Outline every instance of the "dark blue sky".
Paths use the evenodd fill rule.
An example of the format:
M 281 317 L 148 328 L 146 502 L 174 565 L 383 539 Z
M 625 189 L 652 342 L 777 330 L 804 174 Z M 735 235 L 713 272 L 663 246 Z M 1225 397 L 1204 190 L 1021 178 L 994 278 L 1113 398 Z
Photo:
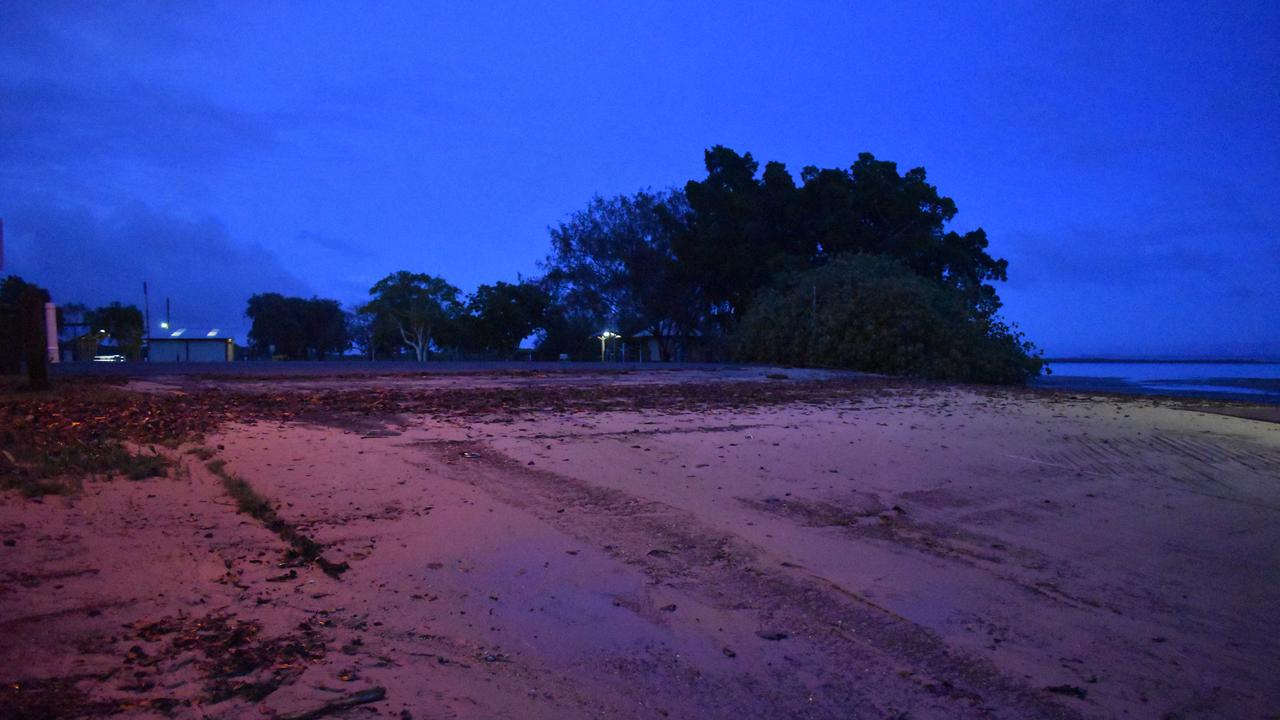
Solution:
M 614 3 L 233 3 L 103 4 L 10 0 L 0 4 L 0 214 L 6 224 L 6 268 L 51 288 L 59 300 L 141 302 L 140 281 L 151 281 L 153 313 L 171 295 L 177 324 L 245 332 L 244 301 L 250 293 L 271 290 L 360 301 L 377 278 L 399 268 L 440 274 L 461 287 L 533 273 L 548 247 L 547 228 L 599 195 L 679 185 L 701 175 L 702 150 L 718 143 L 790 166 L 848 166 L 862 150 L 927 172 L 959 206 L 956 229 L 986 228 L 995 254 L 1011 260 L 1005 313 L 1051 354 L 1280 354 L 1280 7 L 1275 3 Z

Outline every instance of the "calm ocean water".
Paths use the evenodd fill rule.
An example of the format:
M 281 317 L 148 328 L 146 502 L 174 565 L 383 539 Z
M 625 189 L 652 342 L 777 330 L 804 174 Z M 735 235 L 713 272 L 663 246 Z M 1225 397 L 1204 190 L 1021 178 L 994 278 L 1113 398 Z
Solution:
M 1044 387 L 1085 390 L 1108 390 L 1141 394 L 1167 394 L 1229 399 L 1280 402 L 1280 363 L 1174 363 L 1060 362 L 1048 364 L 1053 373 L 1037 380 L 1034 384 Z
M 1199 380 L 1215 378 L 1233 378 L 1280 379 L 1280 363 L 1255 364 L 1248 363 L 1050 363 L 1054 375 L 1099 378 L 1114 378 L 1138 382 L 1162 380 Z

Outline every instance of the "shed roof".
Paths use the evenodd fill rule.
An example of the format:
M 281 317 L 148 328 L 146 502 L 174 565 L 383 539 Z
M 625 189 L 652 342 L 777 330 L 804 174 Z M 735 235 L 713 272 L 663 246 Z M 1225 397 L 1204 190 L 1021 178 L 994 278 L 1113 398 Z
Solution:
M 226 336 L 184 335 L 180 336 L 167 336 L 151 337 L 147 338 L 148 343 L 161 342 L 210 342 L 229 343 L 234 341 L 232 337 Z
M 224 334 L 220 328 L 206 328 L 202 329 L 186 328 L 178 328 L 161 335 L 155 335 L 148 338 L 149 341 L 179 340 L 185 341 L 192 340 L 206 340 L 221 341 L 231 339 L 231 333 Z

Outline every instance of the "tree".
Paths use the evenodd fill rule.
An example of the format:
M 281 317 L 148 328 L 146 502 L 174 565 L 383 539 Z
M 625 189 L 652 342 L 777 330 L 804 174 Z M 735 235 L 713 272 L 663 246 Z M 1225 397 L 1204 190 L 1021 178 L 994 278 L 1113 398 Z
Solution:
M 341 355 L 350 345 L 344 312 L 337 300 L 313 298 L 308 300 L 301 300 L 302 327 L 307 351 L 318 360 L 322 360 L 331 353 Z
M 0 375 L 15 375 L 20 373 L 24 356 L 24 338 L 21 309 L 21 299 L 27 283 L 18 276 L 7 276 L 0 284 Z
M 783 277 L 775 287 L 764 292 L 740 322 L 735 335 L 735 354 L 739 360 L 827 367 L 843 367 L 866 371 L 964 381 L 996 383 L 1020 383 L 1040 373 L 1042 363 L 1031 344 L 1004 322 L 975 308 L 961 289 L 937 283 L 913 271 L 904 262 L 881 255 L 839 255 L 822 267 Z
M 758 165 L 749 152 L 743 155 L 721 145 L 705 152 L 706 180 L 687 182 L 684 192 L 691 210 L 689 221 L 674 238 L 673 249 L 686 276 L 701 288 L 707 314 L 729 328 L 776 273 L 804 265 L 813 254 L 795 231 L 796 186 L 782 163 L 768 162 L 762 179 L 756 180 Z
M 848 170 L 806 167 L 801 175 L 805 183 L 799 192 L 797 216 L 802 222 L 796 233 L 807 237 L 806 244 L 815 248 L 818 260 L 844 253 L 884 254 L 898 259 L 919 275 L 959 289 L 976 306 L 989 313 L 998 309 L 1000 303 L 988 281 L 1006 281 L 1007 261 L 994 259 L 986 251 L 988 244 L 985 232 L 980 229 L 961 234 L 944 229 L 958 212 L 953 199 L 940 195 L 936 187 L 927 183 L 925 168 L 916 168 L 900 175 L 894 162 L 877 160 L 871 153 L 862 153 Z
M 323 359 L 330 353 L 342 354 L 349 346 L 346 318 L 337 300 L 317 298 L 286 297 L 277 293 L 254 294 L 249 300 L 246 315 L 253 321 L 248 337 L 251 348 L 256 355 L 263 356 L 279 355 L 294 359 L 316 358 Z
M 362 307 L 396 328 L 404 345 L 412 349 L 418 362 L 427 361 L 434 335 L 443 330 L 456 312 L 459 290 L 442 279 L 426 274 L 400 271 L 391 274 L 376 283 L 370 290 L 372 300 Z
M 89 333 L 96 333 L 112 338 L 120 352 L 130 360 L 140 360 L 144 328 L 143 313 L 134 305 L 123 305 L 117 301 L 105 306 L 85 312 L 83 317 Z
M 701 285 L 708 313 L 729 328 L 750 306 L 755 297 L 777 275 L 820 265 L 844 253 L 882 254 L 898 259 L 918 275 L 961 291 L 973 306 L 989 316 L 1001 306 L 991 282 L 1006 280 L 1007 262 L 988 255 L 986 235 L 980 228 L 963 234 L 945 229 L 958 212 L 955 203 L 927 182 L 923 167 L 900 174 L 896 164 L 863 152 L 849 169 L 804 167 L 799 187 L 783 165 L 772 161 L 757 178 L 759 166 L 749 153 L 741 155 L 721 145 L 705 151 L 706 179 L 687 183 L 685 191 L 692 213 L 686 230 L 678 234 L 673 247 L 682 267 Z
M 377 348 L 375 342 L 376 316 L 371 312 L 367 312 L 358 307 L 345 311 L 344 316 L 347 336 L 355 347 L 359 349 L 361 353 L 367 355 L 371 361 L 376 359 Z
M 500 281 L 492 285 L 481 285 L 467 300 L 467 320 L 463 343 L 469 350 L 495 354 L 507 359 L 515 354 L 521 342 L 542 327 L 551 301 L 547 292 L 537 284 L 525 280 L 513 284 Z
M 673 337 L 689 333 L 699 321 L 699 287 L 681 267 L 672 243 L 688 220 L 689 209 L 681 192 L 640 192 L 635 195 L 593 199 L 586 207 L 552 230 L 552 253 L 543 264 L 547 272 L 545 280 L 554 299 L 563 306 L 566 317 L 573 317 L 595 324 L 594 332 L 609 329 L 627 335 L 648 330 L 668 355 Z
M 18 374 L 24 361 L 27 368 L 29 388 L 35 390 L 47 390 L 50 386 L 47 366 L 44 306 L 50 299 L 47 291 L 16 276 L 8 276 L 0 284 L 0 374 Z
M 292 358 L 305 358 L 305 331 L 301 314 L 298 307 L 297 298 L 288 298 L 278 293 L 263 293 L 250 296 L 245 315 L 253 322 L 247 338 L 252 352 L 259 357 L 282 356 Z
M 601 320 L 589 311 L 564 303 L 561 296 L 563 285 L 545 280 L 540 284 L 551 300 L 543 318 L 540 336 L 536 346 L 537 357 L 544 360 L 556 360 L 563 355 L 572 359 L 599 358 L 599 341 L 595 339 L 602 329 Z

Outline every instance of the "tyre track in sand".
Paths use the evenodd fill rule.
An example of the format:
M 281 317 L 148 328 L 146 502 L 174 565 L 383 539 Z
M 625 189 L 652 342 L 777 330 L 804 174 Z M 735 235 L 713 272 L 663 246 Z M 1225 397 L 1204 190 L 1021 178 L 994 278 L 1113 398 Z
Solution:
M 637 567 L 656 585 L 666 586 L 752 625 L 759 636 L 786 637 L 775 645 L 784 664 L 768 680 L 745 673 L 721 686 L 708 689 L 706 679 L 648 668 L 648 681 L 637 667 L 637 687 L 648 682 L 670 694 L 673 684 L 685 684 L 687 695 L 709 697 L 717 717 L 753 716 L 763 705 L 777 716 L 825 718 L 943 717 L 960 718 L 1082 718 L 1048 693 L 1001 673 L 985 661 L 950 648 L 931 631 L 801 568 L 786 567 L 737 535 L 716 531 L 685 510 L 519 463 L 478 442 L 430 441 L 417 444 L 453 479 L 475 485 L 502 502 L 521 508 L 566 534 L 606 550 L 617 561 Z M 479 455 L 461 460 L 463 450 Z

